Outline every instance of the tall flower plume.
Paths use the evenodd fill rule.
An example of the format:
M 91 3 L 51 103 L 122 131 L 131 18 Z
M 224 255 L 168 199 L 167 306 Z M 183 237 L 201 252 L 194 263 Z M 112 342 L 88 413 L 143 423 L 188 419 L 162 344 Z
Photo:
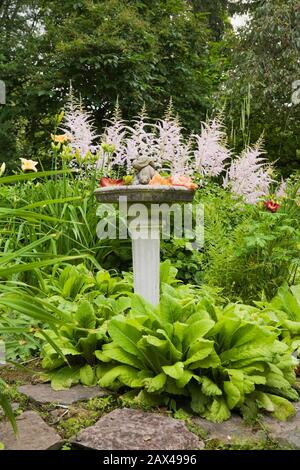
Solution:
M 172 101 L 171 101 L 164 119 L 160 120 L 156 125 L 157 133 L 155 140 L 155 145 L 158 152 L 159 158 L 163 165 L 166 164 L 173 174 L 178 175 L 188 174 L 192 173 L 191 160 L 191 139 L 185 141 L 183 137 L 182 130 L 179 119 L 175 114 L 173 108 Z
M 85 110 L 81 101 L 76 99 L 71 87 L 68 101 L 66 105 L 62 126 L 60 128 L 65 134 L 69 136 L 70 144 L 73 154 L 79 154 L 80 158 L 84 160 L 89 153 L 96 154 L 99 148 L 95 142 L 98 136 L 95 130 L 91 113 Z
M 226 134 L 223 128 L 223 125 L 221 121 L 217 119 L 213 119 L 208 123 L 202 123 L 201 135 L 194 135 L 196 143 L 196 149 L 194 153 L 195 168 L 201 175 L 213 177 L 220 175 L 224 171 L 226 162 L 231 156 L 230 150 L 226 148 Z
M 104 168 L 109 171 L 112 165 L 120 165 L 124 164 L 126 159 L 125 152 L 125 148 L 126 128 L 125 123 L 123 120 L 119 104 L 117 101 L 113 115 L 111 120 L 108 120 L 108 125 L 104 131 L 102 138 L 102 143 L 108 144 L 112 148 L 114 149 L 113 154 L 108 157 L 106 151 L 101 147 L 98 161 L 96 166 Z
M 261 141 L 260 141 L 253 147 L 247 147 L 242 154 L 242 155 L 232 162 L 223 182 L 223 186 L 225 187 L 229 186 L 234 194 L 239 195 L 244 197 L 247 203 L 252 204 L 257 203 L 260 199 L 268 194 L 270 185 L 273 182 L 272 177 L 272 168 L 270 164 L 267 164 L 266 159 L 262 157 L 263 151 L 261 145 Z
M 156 150 L 155 138 L 153 126 L 145 120 L 147 119 L 145 107 L 143 107 L 140 114 L 134 122 L 133 120 L 133 126 L 128 126 L 127 129 L 129 135 L 126 139 L 126 142 L 124 150 L 125 154 L 125 160 L 129 171 L 131 169 L 133 160 L 134 160 L 140 156 L 147 158 L 156 158 L 158 165 L 159 163 L 159 157 Z

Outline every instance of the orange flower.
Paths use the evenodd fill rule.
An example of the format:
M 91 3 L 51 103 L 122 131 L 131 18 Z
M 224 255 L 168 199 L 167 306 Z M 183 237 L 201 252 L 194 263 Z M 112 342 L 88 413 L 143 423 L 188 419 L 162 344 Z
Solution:
M 170 177 L 163 177 L 157 173 L 157 174 L 154 175 L 149 183 L 150 185 L 171 186 L 172 184 L 170 180 Z
M 199 187 L 198 186 L 195 182 L 194 184 L 192 180 L 190 177 L 182 175 L 179 175 L 175 176 L 171 176 L 170 179 L 172 185 L 175 186 L 180 186 L 185 187 L 188 189 L 195 190 Z
M 62 144 L 72 140 L 72 139 L 71 135 L 67 134 L 59 135 L 55 135 L 51 134 L 51 136 L 52 140 L 56 143 L 60 143 Z

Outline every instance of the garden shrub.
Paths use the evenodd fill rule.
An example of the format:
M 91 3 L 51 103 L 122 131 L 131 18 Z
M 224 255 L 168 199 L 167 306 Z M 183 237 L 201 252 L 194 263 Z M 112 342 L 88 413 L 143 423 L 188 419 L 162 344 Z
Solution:
M 132 308 L 127 316 L 120 315 L 110 320 L 107 331 L 113 342 L 105 344 L 101 350 L 95 352 L 96 356 L 102 363 L 96 368 L 100 386 L 116 389 L 126 386 L 163 399 L 184 397 L 188 399 L 194 412 L 213 421 L 220 422 L 229 418 L 232 409 L 239 409 L 243 412 L 247 408 L 270 411 L 279 419 L 284 419 L 294 412 L 288 400 L 298 400 L 298 393 L 291 387 L 295 380 L 293 368 L 294 364 L 289 346 L 277 340 L 278 334 L 266 326 L 242 319 L 235 311 L 235 306 L 224 308 L 214 306 L 205 299 L 199 302 L 184 304 L 169 287 L 162 297 L 161 303 L 156 309 L 137 296 L 132 297 Z

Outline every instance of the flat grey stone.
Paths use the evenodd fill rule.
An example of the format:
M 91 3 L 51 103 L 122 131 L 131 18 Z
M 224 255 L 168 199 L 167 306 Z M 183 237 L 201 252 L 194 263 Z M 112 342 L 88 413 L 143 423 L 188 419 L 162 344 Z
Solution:
M 41 419 L 38 413 L 31 411 L 25 412 L 17 418 L 18 436 L 16 437 L 9 422 L 0 423 L 0 440 L 4 445 L 6 450 L 53 450 L 60 449 L 63 443 L 63 441 L 59 435 Z
M 194 417 L 192 420 L 194 425 L 196 425 L 196 432 L 207 442 L 213 441 L 217 444 L 224 444 L 227 446 L 254 447 L 261 443 L 265 443 L 267 440 L 267 434 L 262 430 L 253 428 L 251 425 L 246 424 L 240 416 L 236 415 L 232 415 L 230 419 L 221 423 L 214 423 L 199 417 Z
M 24 385 L 17 388 L 19 392 L 26 395 L 29 399 L 36 402 L 40 404 L 55 403 L 65 405 L 69 405 L 76 402 L 81 401 L 86 401 L 92 398 L 106 396 L 110 394 L 99 387 L 85 387 L 81 385 L 76 385 L 67 390 L 57 391 L 53 390 L 49 384 L 37 384 L 35 385 Z
M 184 422 L 156 413 L 145 412 L 140 410 L 128 409 L 117 409 L 104 416 L 94 425 L 81 431 L 73 440 L 73 444 L 84 448 L 100 450 L 190 450 L 200 448 L 202 443 L 196 436 L 187 429 Z
M 300 402 L 299 402 L 295 404 L 296 415 L 286 421 L 279 421 L 273 418 L 268 416 L 263 419 L 262 423 L 266 428 L 269 434 L 269 438 L 278 443 L 280 447 L 300 450 Z

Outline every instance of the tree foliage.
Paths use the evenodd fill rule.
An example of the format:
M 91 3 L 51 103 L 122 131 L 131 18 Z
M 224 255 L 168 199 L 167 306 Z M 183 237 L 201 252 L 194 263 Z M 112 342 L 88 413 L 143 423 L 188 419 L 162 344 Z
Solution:
M 0 160 L 35 154 L 46 146 L 45 135 L 49 134 L 53 124 L 51 118 L 63 103 L 70 81 L 95 113 L 97 122 L 101 127 L 104 118 L 108 117 L 118 97 L 126 118 L 135 116 L 144 103 L 152 114 L 159 116 L 164 112 L 171 95 L 184 123 L 190 129 L 197 128 L 211 106 L 210 98 L 217 84 L 219 73 L 215 55 L 211 54 L 210 44 L 211 36 L 205 15 L 195 12 L 185 0 L 149 1 L 126 0 L 76 1 L 39 1 L 27 0 L 22 2 L 2 2 L 0 45 L 0 77 L 7 82 L 8 105 L 0 110 L 1 130 L 1 151 Z
M 247 25 L 233 40 L 229 78 L 226 83 L 226 93 L 229 121 L 232 120 L 235 128 L 239 128 L 240 124 L 241 108 L 249 92 L 250 104 L 244 116 L 249 122 L 248 130 L 253 141 L 264 133 L 267 150 L 272 159 L 277 161 L 284 171 L 288 172 L 299 167 L 300 157 L 297 151 L 300 147 L 299 130 L 300 107 L 292 102 L 292 87 L 294 82 L 300 79 L 299 54 L 299 39 L 300 35 L 299 26 L 300 16 L 299 3 L 294 0 L 283 2 L 279 0 L 256 2 L 256 8 L 252 10 L 250 20 Z

